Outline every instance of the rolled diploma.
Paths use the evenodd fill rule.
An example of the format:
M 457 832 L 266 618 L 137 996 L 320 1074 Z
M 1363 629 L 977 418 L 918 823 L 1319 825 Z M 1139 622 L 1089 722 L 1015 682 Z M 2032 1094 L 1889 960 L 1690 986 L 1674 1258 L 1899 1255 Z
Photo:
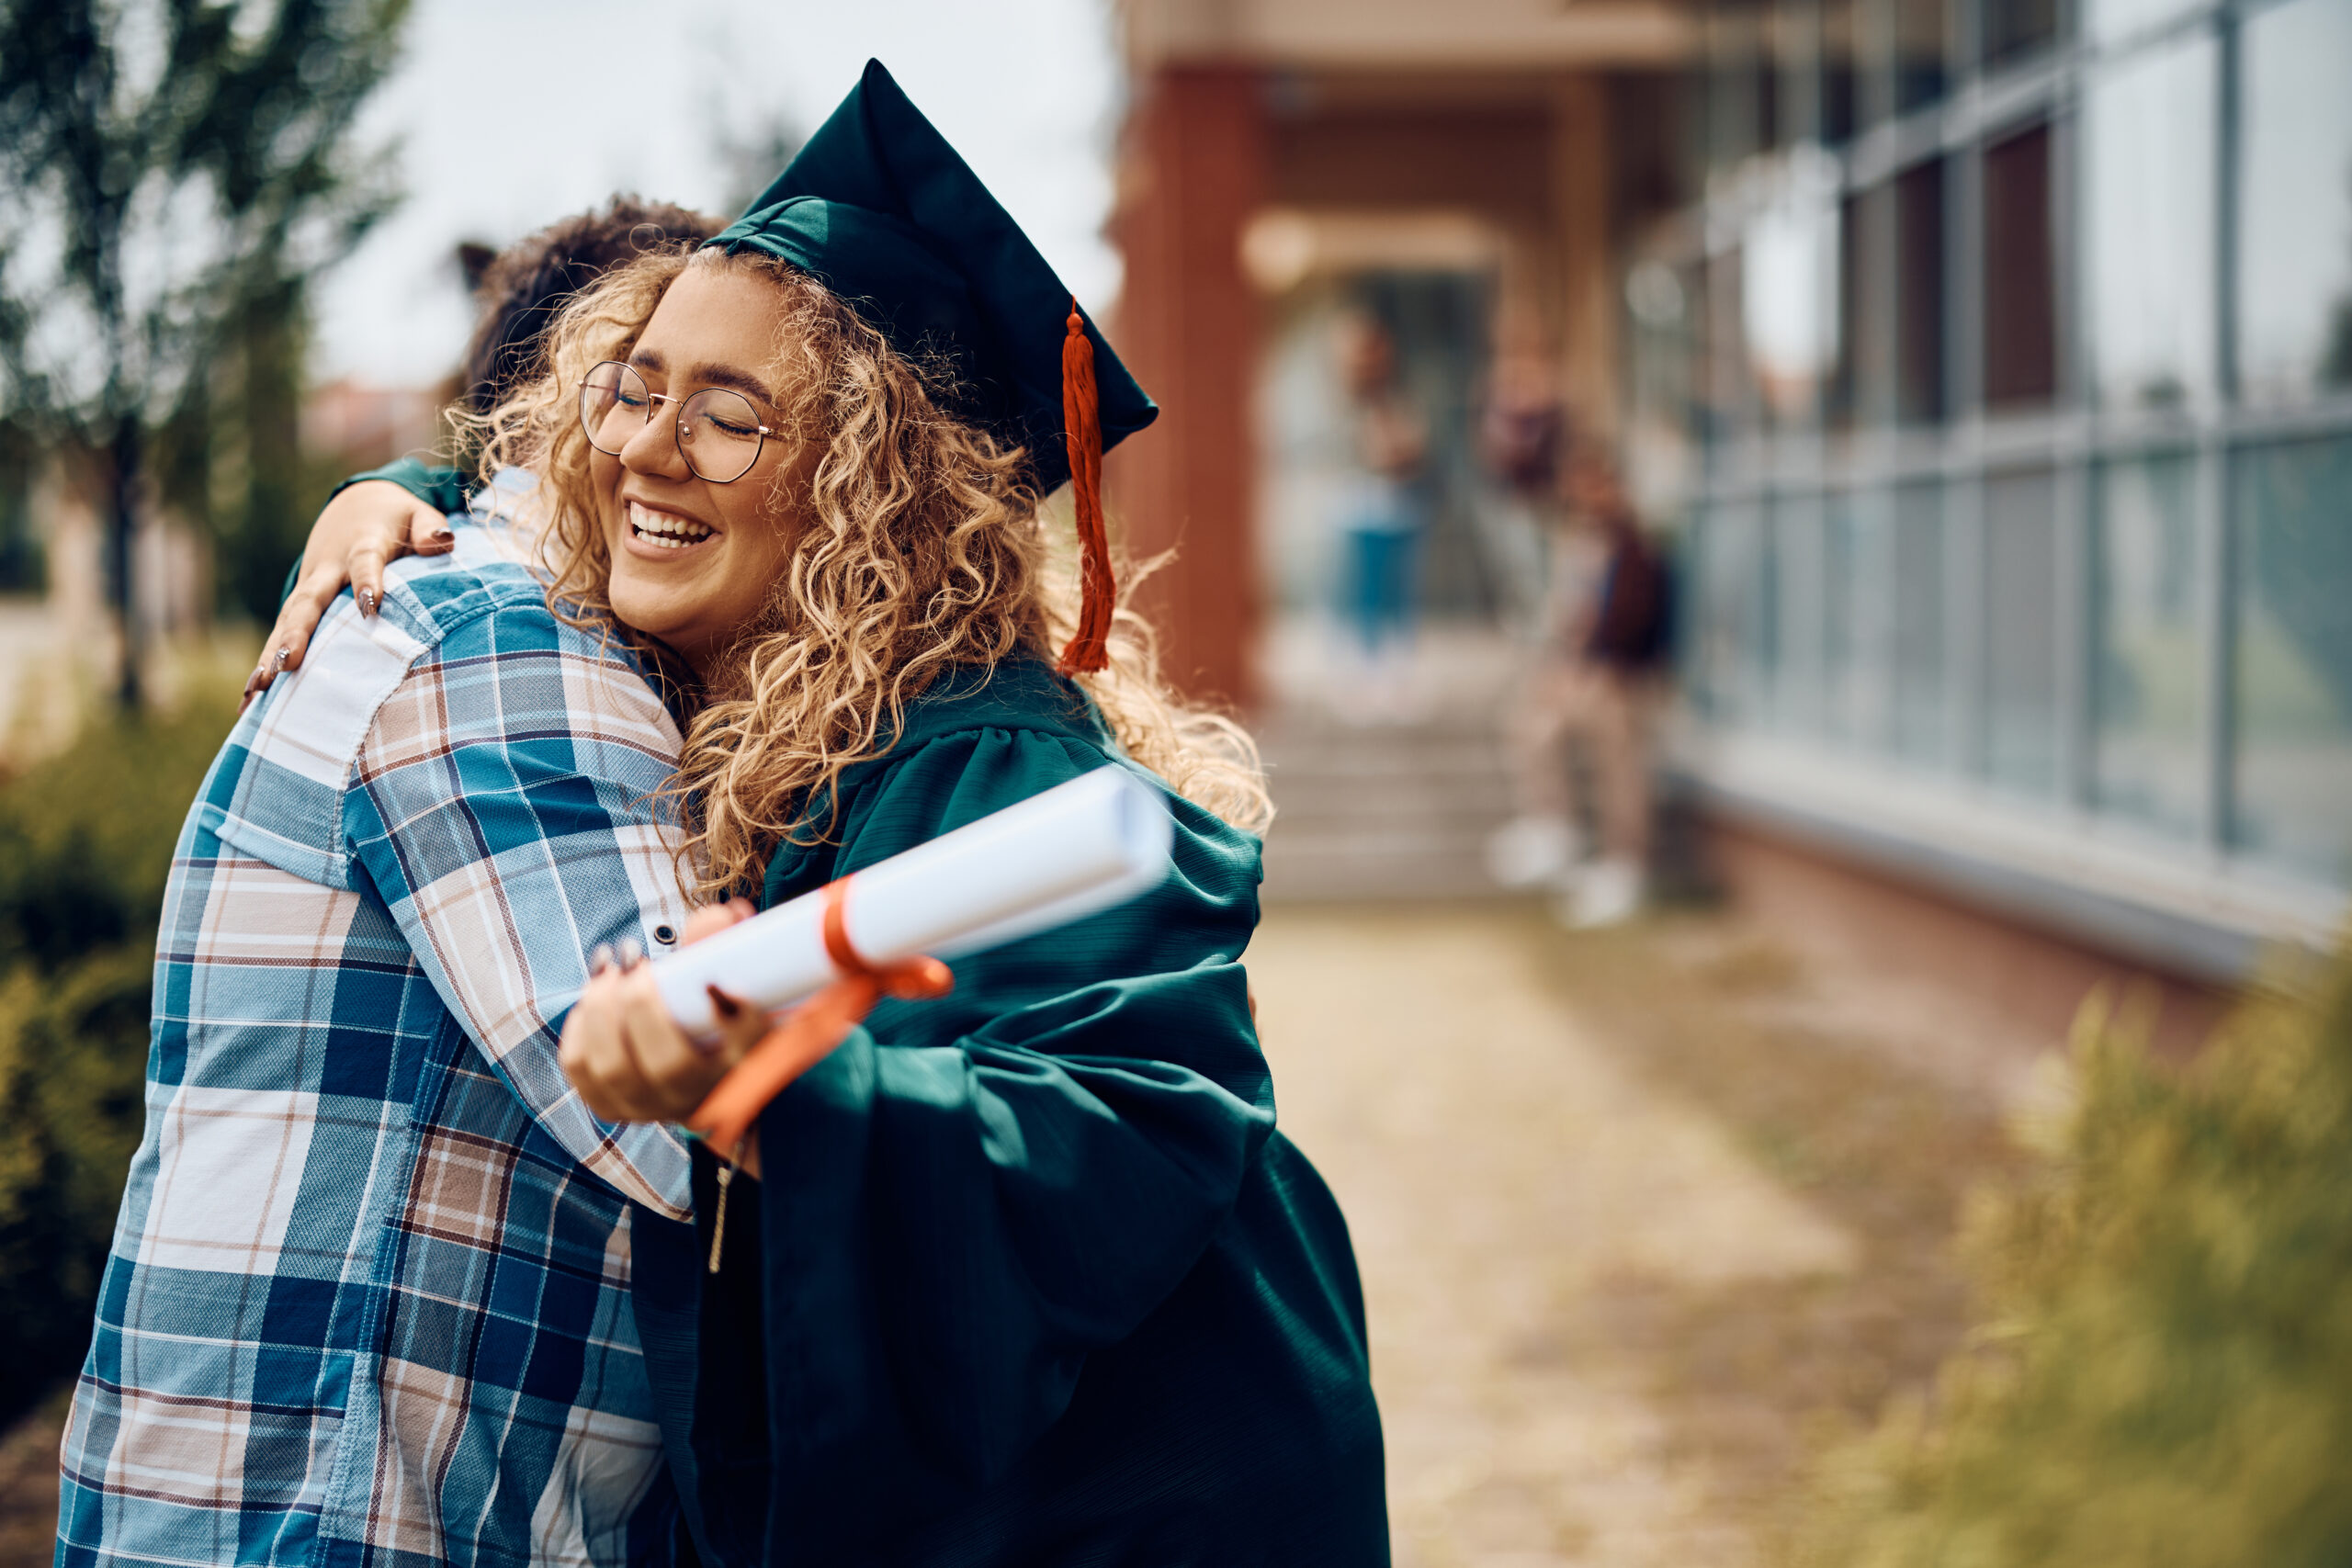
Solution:
M 997 946 L 1121 903 L 1158 886 L 1168 874 L 1173 825 L 1160 795 L 1125 769 L 1109 764 L 857 872 L 846 897 L 842 918 L 851 944 L 867 962 L 880 966 L 922 954 L 949 958 Z M 823 893 L 820 888 L 655 961 L 656 982 L 673 1018 L 688 1034 L 705 1038 L 717 1031 L 708 986 L 774 1012 L 801 1001 L 837 976 L 822 939 Z

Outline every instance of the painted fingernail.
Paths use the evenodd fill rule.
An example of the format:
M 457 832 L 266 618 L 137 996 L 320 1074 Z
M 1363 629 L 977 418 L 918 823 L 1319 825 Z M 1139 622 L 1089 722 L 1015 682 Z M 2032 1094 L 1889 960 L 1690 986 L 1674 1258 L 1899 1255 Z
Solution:
M 445 526 L 434 530 L 430 536 L 435 543 L 448 543 L 454 541 L 454 531 Z
M 356 596 L 361 613 L 365 615 L 374 615 L 377 603 L 377 596 L 371 590 L 361 590 Z
M 706 989 L 715 1010 L 720 1017 L 730 1021 L 741 1015 L 743 1010 L 741 1004 L 723 991 L 716 984 L 707 986 Z
M 615 960 L 614 948 L 608 943 L 598 943 L 589 956 L 589 968 L 592 976 L 597 976 L 613 966 Z
M 625 973 L 633 970 L 645 957 L 643 947 L 636 938 L 624 936 L 617 945 L 620 966 Z
M 289 649 L 281 646 L 274 651 L 272 661 L 272 674 L 282 671 L 286 667 L 289 655 Z

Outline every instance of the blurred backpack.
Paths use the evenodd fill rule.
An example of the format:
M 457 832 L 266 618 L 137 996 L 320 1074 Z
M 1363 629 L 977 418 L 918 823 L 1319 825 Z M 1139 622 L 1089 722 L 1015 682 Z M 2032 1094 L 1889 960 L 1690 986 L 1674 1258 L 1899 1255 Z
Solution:
M 1584 651 L 1589 660 L 1629 670 L 1648 670 L 1666 664 L 1672 647 L 1673 581 L 1669 560 L 1640 529 L 1631 529 L 1613 545 L 1601 583 L 1600 608 Z

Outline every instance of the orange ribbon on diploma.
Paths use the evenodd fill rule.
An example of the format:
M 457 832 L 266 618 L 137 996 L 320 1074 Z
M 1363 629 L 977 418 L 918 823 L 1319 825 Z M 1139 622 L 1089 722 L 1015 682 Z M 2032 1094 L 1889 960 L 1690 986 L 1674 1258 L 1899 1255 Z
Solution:
M 708 1268 L 719 1270 L 729 1185 L 760 1114 L 790 1083 L 822 1061 L 885 996 L 918 1000 L 948 993 L 954 976 L 933 953 L 977 953 L 1112 908 L 1157 886 L 1170 874 L 1175 826 L 1160 790 L 1124 766 L 1108 764 L 872 864 L 658 959 L 651 967 L 665 1007 L 690 1036 L 707 1040 L 720 1029 L 721 998 L 763 1010 L 775 1024 L 713 1088 L 684 1124 L 720 1156 Z M 870 960 L 850 938 L 848 902 L 853 882 L 857 889 L 859 935 L 883 961 Z
M 885 996 L 923 1000 L 946 994 L 954 985 L 948 965 L 927 955 L 876 966 L 857 952 L 846 931 L 846 899 L 854 874 L 835 880 L 823 888 L 822 940 L 838 977 L 788 1012 L 715 1087 L 687 1120 L 687 1127 L 732 1158 L 763 1109 L 794 1081 L 828 1055 Z

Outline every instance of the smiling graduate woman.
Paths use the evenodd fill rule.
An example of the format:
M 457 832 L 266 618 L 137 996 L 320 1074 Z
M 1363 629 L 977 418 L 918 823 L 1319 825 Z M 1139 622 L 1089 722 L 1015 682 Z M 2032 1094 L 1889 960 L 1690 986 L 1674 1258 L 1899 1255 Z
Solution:
M 697 933 L 807 891 L 1109 761 L 1164 789 L 1177 825 L 1172 876 L 1130 906 L 957 963 L 954 990 L 933 1000 L 888 1000 L 762 1114 L 718 1228 L 719 1158 L 694 1146 L 690 1213 L 638 1203 L 628 1230 L 630 1314 L 692 1552 L 708 1564 L 1379 1564 L 1387 1560 L 1379 1421 L 1369 1387 L 1361 1294 L 1342 1218 L 1317 1174 L 1280 1133 L 1240 960 L 1254 928 L 1265 796 L 1246 736 L 1172 698 L 1152 671 L 1148 627 L 1114 604 L 1094 487 L 1098 453 L 1157 414 L 1025 237 L 877 63 L 770 189 L 705 249 L 627 264 L 580 296 L 552 330 L 548 375 L 490 416 L 483 474 L 527 468 L 537 488 L 498 506 L 531 529 L 554 615 L 627 648 L 679 715 L 684 742 L 665 788 Z M 760 1031 L 747 1021 L 717 1054 L 695 1050 L 654 1003 L 646 969 L 605 968 L 566 1019 L 561 1062 L 588 1105 L 611 1122 L 681 1120 Z M 1057 587 L 1038 502 L 1077 469 L 1082 589 Z M 417 496 L 463 511 L 444 476 L 404 472 Z

